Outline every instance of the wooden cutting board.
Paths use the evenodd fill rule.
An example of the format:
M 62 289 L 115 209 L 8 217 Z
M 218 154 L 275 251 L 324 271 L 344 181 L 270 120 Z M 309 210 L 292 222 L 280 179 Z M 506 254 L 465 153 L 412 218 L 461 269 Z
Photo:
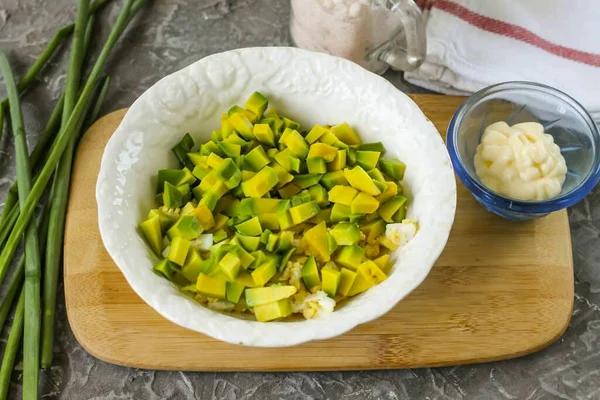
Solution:
M 104 117 L 93 125 L 83 138 L 76 157 L 65 234 L 64 279 L 68 318 L 76 338 L 87 351 L 99 359 L 116 364 L 147 369 L 246 371 L 380 369 L 436 366 L 482 362 L 516 357 L 542 349 L 557 340 L 566 329 L 572 312 L 574 288 L 572 252 L 568 219 L 565 211 L 557 212 L 545 218 L 527 222 L 509 222 L 485 211 L 459 182 L 456 220 L 446 248 L 424 283 L 386 315 L 336 338 L 283 349 L 250 348 L 222 343 L 169 322 L 144 303 L 132 290 L 105 250 L 98 232 L 95 187 L 103 149 L 124 115 L 124 109 Z M 450 118 L 463 99 L 456 97 L 415 94 L 414 99 L 441 132 L 445 132 Z

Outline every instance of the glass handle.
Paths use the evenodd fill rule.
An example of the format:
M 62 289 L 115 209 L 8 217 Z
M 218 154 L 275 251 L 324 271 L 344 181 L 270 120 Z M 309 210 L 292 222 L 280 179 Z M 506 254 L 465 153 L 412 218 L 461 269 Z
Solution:
M 401 24 L 398 29 L 390 39 L 377 49 L 375 56 L 380 60 L 390 65 L 393 69 L 405 71 L 412 71 L 419 67 L 425 59 L 427 43 L 426 42 L 425 21 L 421 11 L 413 0 L 385 0 L 385 6 L 389 11 L 399 13 Z

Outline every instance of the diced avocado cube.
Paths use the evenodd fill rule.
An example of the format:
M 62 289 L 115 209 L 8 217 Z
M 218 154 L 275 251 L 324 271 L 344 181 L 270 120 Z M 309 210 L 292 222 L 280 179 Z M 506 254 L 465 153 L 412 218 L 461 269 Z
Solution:
M 272 233 L 268 236 L 267 243 L 265 244 L 265 248 L 266 250 L 271 252 L 275 251 L 276 247 L 277 244 L 279 239 L 279 235 Z
M 276 213 L 262 213 L 258 215 L 261 226 L 266 229 L 275 230 L 280 230 L 280 227 L 278 217 Z
M 360 166 L 365 170 L 371 170 L 376 168 L 381 153 L 372 151 L 356 151 L 356 163 Z
M 289 157 L 290 172 L 291 171 L 298 173 L 300 172 L 302 163 L 300 159 L 295 157 Z
M 338 247 L 338 246 L 335 240 L 332 235 L 328 233 L 327 239 L 328 243 L 328 249 L 330 254 L 333 254 Z
M 200 236 L 203 231 L 203 227 L 199 219 L 194 215 L 182 215 L 175 223 L 167 232 L 168 237 L 172 240 L 176 237 L 180 237 L 188 240 L 192 240 Z
M 253 256 L 241 246 L 240 245 L 236 245 L 231 251 L 239 258 L 241 263 L 242 267 L 247 268 L 254 263 L 255 259 L 255 257 Z M 231 243 L 234 240 L 232 239 L 233 240 L 229 242 Z
M 216 184 L 220 181 L 220 179 L 216 174 L 215 170 L 212 170 L 202 179 L 200 183 L 194 190 L 197 191 L 201 195 L 205 194 L 206 193 Z
M 290 199 L 291 201 L 291 206 L 293 207 L 312 201 L 312 197 L 311 197 L 310 193 L 301 192 L 301 193 L 295 195 Z
M 276 135 L 284 129 L 284 123 L 281 119 L 277 113 L 275 109 L 271 108 L 264 113 L 264 116 L 270 119 L 273 119 L 275 122 L 276 129 L 273 130 Z
M 213 298 L 226 300 L 226 286 L 227 282 L 225 279 L 218 277 L 212 277 L 205 274 L 201 273 L 198 277 L 196 284 L 196 288 L 198 292 L 208 297 Z
M 324 222 L 329 223 L 330 221 L 331 212 L 331 208 L 326 208 L 324 209 L 323 209 L 316 215 L 307 221 L 307 223 L 314 224 L 318 224 L 322 222 Z
M 242 181 L 246 181 L 246 180 L 250 179 L 256 175 L 256 172 L 251 171 L 247 170 L 242 170 Z
M 340 279 L 337 293 L 343 296 L 347 296 L 356 278 L 357 273 L 346 268 L 342 268 L 340 272 Z
M 360 144 L 356 146 L 356 150 L 361 151 L 372 151 L 379 152 L 382 156 L 385 152 L 385 148 L 381 142 L 374 142 L 372 143 L 366 143 Z
M 234 128 L 232 124 L 231 124 L 229 120 L 229 116 L 226 114 L 222 114 L 221 117 L 221 130 L 223 138 L 227 137 L 234 132 Z
M 350 206 L 355 197 L 358 195 L 358 191 L 352 187 L 340 185 L 335 185 L 328 193 L 328 199 L 330 202 L 342 204 L 348 206 Z
M 374 168 L 370 170 L 367 170 L 367 173 L 373 180 L 381 182 L 386 183 L 385 178 L 381 172 L 376 168 Z
M 177 186 L 177 190 L 181 193 L 181 199 L 182 205 L 187 203 L 191 198 L 191 194 L 190 185 L 188 184 L 185 184 Z
M 338 150 L 336 156 L 333 161 L 327 164 L 327 171 L 337 171 L 342 170 L 346 167 L 347 151 L 342 149 L 343 150 Z
M 387 189 L 387 183 L 383 181 L 379 181 L 374 179 L 373 182 L 378 189 L 379 189 L 381 193 L 385 192 Z
M 324 174 L 320 174 L 314 173 L 316 174 L 307 174 L 295 175 L 292 182 L 294 184 L 302 189 L 305 189 L 311 186 L 318 184 Z
M 220 156 L 225 156 L 225 151 L 217 144 L 222 142 L 217 142 L 209 141 L 200 146 L 200 154 L 207 156 L 208 156 L 214 153 Z
M 156 255 L 161 255 L 163 248 L 162 243 L 163 243 L 161 231 L 161 224 L 160 219 L 157 215 L 146 220 L 140 224 L 140 228 L 144 234 L 147 242 Z
M 246 167 L 251 170 L 257 172 L 261 170 L 261 169 L 269 164 L 270 160 L 265 152 L 263 147 L 259 145 L 252 150 L 245 156 L 244 161 Z
M 379 168 L 382 172 L 390 177 L 395 180 L 399 181 L 403 179 L 406 168 L 406 165 L 402 162 L 398 160 L 383 158 L 379 160 Z
M 251 199 L 252 203 L 252 211 L 258 215 L 266 213 L 273 213 L 277 212 L 279 206 L 282 202 L 282 200 L 277 199 L 255 198 Z
M 288 316 L 292 313 L 292 303 L 289 298 L 285 298 L 274 302 L 256 306 L 253 309 L 256 320 L 260 322 L 266 322 L 274 320 L 280 318 L 284 318 Z
M 300 275 L 304 284 L 310 290 L 315 287 L 321 285 L 321 279 L 319 276 L 319 268 L 317 267 L 317 263 L 314 256 L 309 256 L 304 263 L 301 270 Z
M 350 185 L 358 190 L 369 194 L 375 196 L 381 194 L 381 190 L 377 188 L 377 187 L 371 177 L 360 166 L 356 166 L 352 169 L 345 168 L 343 171 L 346 179 Z
M 273 147 L 275 146 L 275 135 L 272 126 L 266 123 L 261 123 L 265 121 L 264 120 L 259 124 L 254 125 L 253 130 L 253 134 L 260 143 Z M 273 121 L 273 127 L 274 125 L 274 120 L 270 120 Z
M 337 148 L 344 149 L 348 148 L 348 145 L 347 145 L 341 141 L 330 131 L 328 131 L 321 136 L 319 140 L 321 142 Z
M 190 248 L 185 261 L 184 265 L 181 270 L 184 277 L 190 282 L 196 282 L 199 274 L 206 271 L 205 269 L 207 265 L 202 258 L 196 249 L 192 247 Z
M 399 210 L 394 214 L 393 219 L 394 222 L 399 223 L 403 221 L 406 217 L 407 206 L 406 205 L 401 206 Z
M 174 186 L 179 186 L 185 184 L 193 184 L 196 180 L 195 176 L 192 173 L 187 167 L 182 169 L 163 169 L 158 171 L 157 178 L 157 193 L 164 192 L 164 183 L 167 182 Z
M 192 172 L 193 175 L 199 179 L 203 180 L 210 171 L 211 171 L 211 168 L 207 166 L 209 165 L 203 164 L 200 164 L 196 165 Z
M 338 149 L 335 147 L 328 144 L 316 142 L 310 145 L 310 148 L 307 157 L 309 158 L 320 157 L 324 159 L 326 163 L 332 162 L 336 158 Z
M 165 213 L 162 209 L 153 209 L 149 212 L 148 219 L 155 217 L 159 218 L 161 232 L 165 232 L 176 222 L 178 218 L 174 215 Z
M 262 197 L 278 183 L 278 178 L 276 172 L 270 166 L 265 166 L 253 177 L 246 181 L 242 182 L 242 189 L 244 193 L 247 197 L 253 197 L 258 198 Z
M 236 279 L 236 282 L 241 284 L 245 286 L 246 287 L 253 287 L 256 285 L 255 284 L 251 275 L 251 273 L 245 270 L 241 270 Z
M 214 243 L 218 243 L 226 239 L 227 239 L 228 235 L 226 231 L 224 229 L 220 229 L 214 233 L 213 234 L 213 241 Z
M 215 153 L 210 153 L 206 158 L 206 163 L 209 167 L 214 168 L 218 168 L 225 160 L 221 157 Z
M 327 166 L 323 157 L 313 157 L 307 159 L 307 164 L 308 172 L 311 174 L 323 174 L 327 172 Z
M 293 226 L 293 223 L 290 215 L 288 210 L 282 210 L 284 211 L 279 211 L 276 213 L 279 225 L 279 228 L 282 230 L 287 229 L 292 226 Z
M 321 207 L 325 207 L 329 205 L 328 196 L 328 194 L 325 188 L 319 184 L 317 184 L 308 188 L 309 193 L 312 199 L 316 201 L 320 208 Z
M 181 237 L 177 236 L 178 237 L 174 237 L 171 243 L 167 259 L 172 262 L 180 266 L 184 266 L 188 252 L 190 248 L 190 241 Z
M 254 215 L 254 208 L 253 201 L 256 199 L 248 198 L 243 198 L 245 199 L 241 199 L 238 212 L 238 216 L 250 216 Z
M 171 263 L 168 259 L 164 259 L 153 267 L 153 271 L 163 276 L 168 280 L 173 281 L 178 271 L 176 266 Z
M 367 242 L 371 242 L 375 241 L 378 237 L 384 233 L 386 228 L 386 224 L 384 220 L 380 219 L 375 220 L 361 226 L 361 230 L 366 236 Z
M 373 284 L 380 283 L 388 278 L 383 272 L 374 262 L 370 260 L 366 260 L 358 266 L 358 270 L 357 271 L 359 275 L 363 275 L 366 280 L 371 281 Z
M 245 289 L 245 294 L 247 305 L 253 307 L 288 298 L 294 295 L 297 291 L 296 287 L 289 285 L 284 286 L 275 286 L 256 288 L 251 288 Z
M 273 168 L 276 173 L 278 177 L 279 182 L 277 186 L 278 188 L 282 187 L 293 180 L 293 175 L 291 174 L 287 171 L 277 162 L 272 162 L 268 165 Z M 275 149 L 270 149 L 273 150 L 278 151 Z
M 380 269 L 382 271 L 385 273 L 389 266 L 389 261 L 390 255 L 388 254 L 384 254 L 373 260 L 373 261 Z
M 342 246 L 338 252 L 335 261 L 343 266 L 352 270 L 356 270 L 362 262 L 364 258 L 364 249 L 355 244 L 351 246 Z
M 239 301 L 243 292 L 244 292 L 245 286 L 241 283 L 237 282 L 229 282 L 229 280 L 226 284 L 226 297 L 228 301 L 237 304 Z
M 337 293 L 340 281 L 341 275 L 340 271 L 337 270 L 326 265 L 322 268 L 321 272 L 322 280 L 322 290 L 326 293 L 333 298 Z
M 328 237 L 326 223 L 322 222 L 305 232 L 304 237 L 304 243 L 305 243 L 309 253 L 313 255 L 320 261 L 325 262 L 330 261 L 331 257 L 331 253 L 329 252 Z
M 194 216 L 199 220 L 201 225 L 204 230 L 209 230 L 215 226 L 215 222 L 213 214 L 211 210 L 204 204 L 199 204 L 192 212 L 190 215 Z
M 180 211 L 180 215 L 187 215 L 191 213 L 195 208 L 195 204 L 190 201 L 189 201 L 182 207 Z
M 235 113 L 229 117 L 230 124 L 232 124 L 236 131 L 240 133 L 244 139 L 249 140 L 254 139 L 253 130 L 253 125 L 251 121 L 250 121 L 245 113 Z
M 356 151 L 358 151 L 354 148 L 348 148 L 347 151 L 347 165 L 350 166 L 354 166 L 356 163 Z
M 309 145 L 308 144 L 298 131 L 294 130 L 284 132 L 285 138 L 283 134 L 279 142 L 285 144 L 292 154 L 294 156 L 303 159 L 307 157 L 309 149 Z M 286 136 L 285 133 L 289 133 Z
M 301 192 L 302 190 L 300 187 L 292 183 L 288 183 L 288 184 L 278 189 L 278 191 L 280 195 L 283 199 L 288 199 L 297 194 Z
M 314 143 L 315 142 L 324 134 L 329 131 L 325 128 L 317 124 L 318 125 L 314 125 L 305 138 L 306 141 L 310 144 Z
M 328 189 L 332 189 L 335 185 L 348 185 L 348 182 L 343 171 L 335 171 L 333 172 L 329 172 L 323 175 L 320 181 L 322 185 Z
M 248 142 L 238 136 L 236 132 L 233 133 L 223 140 L 223 143 L 229 143 L 239 145 L 243 148 L 248 145 Z
M 250 252 L 257 251 L 260 245 L 260 237 L 256 236 L 248 236 L 237 234 L 236 235 L 238 241 L 242 247 L 246 250 Z
M 246 110 L 244 108 L 237 105 L 233 105 L 228 111 L 228 116 L 231 116 L 237 113 L 245 113 Z
M 229 189 L 234 189 L 239 185 L 242 180 L 242 173 L 238 167 L 232 159 L 226 159 L 214 170 L 215 174 L 222 182 Z
M 273 134 L 273 138 L 274 140 L 272 145 L 269 146 L 275 147 L 276 145 L 276 140 L 278 137 L 278 130 L 277 126 L 278 126 L 275 119 L 267 117 L 260 119 L 259 123 L 254 125 L 265 124 L 269 126 Z M 256 137 L 256 132 L 253 132 L 255 135 Z
M 231 253 L 227 253 L 219 262 L 219 266 L 224 275 L 226 276 L 229 281 L 235 280 L 240 271 L 241 266 L 241 262 L 239 258 L 235 254 Z
M 275 161 L 288 172 L 292 170 L 291 161 L 290 163 L 290 158 L 293 158 L 293 155 L 290 150 L 286 148 L 281 151 L 275 155 Z
M 395 195 L 386 202 L 379 207 L 378 213 L 384 221 L 390 223 L 394 222 L 393 218 L 397 211 L 404 205 L 407 200 L 407 198 L 401 195 Z
M 180 208 L 183 204 L 183 196 L 181 192 L 177 188 L 177 187 L 166 181 L 164 183 L 163 200 L 163 204 L 168 208 Z
M 281 117 L 281 119 L 283 122 L 285 128 L 293 130 L 296 130 L 301 127 L 299 123 L 285 117 Z
M 263 231 L 258 217 L 254 217 L 250 219 L 235 226 L 237 230 L 241 235 L 250 236 L 260 236 Z
M 330 218 L 331 222 L 335 222 L 348 221 L 350 217 L 351 213 L 350 207 L 340 203 L 334 203 L 334 205 L 331 209 L 331 213 Z
M 291 257 L 295 252 L 295 248 L 294 248 L 287 250 L 281 257 L 281 258 L 278 263 L 278 270 L 281 271 L 283 270 L 289 261 Z
M 385 191 L 383 191 L 380 195 L 375 198 L 382 204 L 386 202 L 394 196 L 399 193 L 398 190 L 398 186 L 395 182 L 391 181 L 386 181 L 387 186 Z
M 223 152 L 226 156 L 231 157 L 239 157 L 241 153 L 241 145 L 233 143 L 223 141 L 219 141 L 221 142 L 218 142 L 218 146 Z
M 276 246 L 275 250 L 279 252 L 281 251 L 285 251 L 289 250 L 293 248 L 293 242 L 294 236 L 293 232 L 288 231 L 284 231 L 279 234 L 279 239 Z
M 260 118 L 266 110 L 268 106 L 268 100 L 265 96 L 258 92 L 254 92 L 245 103 L 245 108 L 255 114 Z
M 172 149 L 173 152 L 179 161 L 181 165 L 190 168 L 194 167 L 187 157 L 187 153 L 191 151 L 194 146 L 194 142 L 192 138 L 188 132 L 182 138 Z
M 361 143 L 360 139 L 358 135 L 348 124 L 344 122 L 344 123 L 337 125 L 333 126 L 330 130 L 338 139 L 348 145 L 358 145 Z
M 344 222 L 336 225 L 330 232 L 333 237 L 338 245 L 343 246 L 350 246 L 356 244 L 360 239 L 360 232 L 358 224 L 354 223 Z
M 369 194 L 361 192 L 354 198 L 350 207 L 352 214 L 368 214 L 373 213 L 377 210 L 379 206 L 379 202 L 375 198 Z
M 290 208 L 289 211 L 293 224 L 296 225 L 301 223 L 311 218 L 319 213 L 320 209 L 316 201 L 309 201 L 311 202 L 301 204 L 297 206 Z
M 191 153 L 187 153 L 188 158 L 193 164 L 197 166 L 199 164 L 205 164 L 207 160 L 207 156 L 203 155 L 199 152 L 189 152 Z M 189 182 L 187 183 L 191 183 L 193 182 Z
M 276 271 L 276 264 L 271 261 L 267 261 L 254 270 L 251 274 L 253 279 L 256 286 L 262 287 L 275 275 Z

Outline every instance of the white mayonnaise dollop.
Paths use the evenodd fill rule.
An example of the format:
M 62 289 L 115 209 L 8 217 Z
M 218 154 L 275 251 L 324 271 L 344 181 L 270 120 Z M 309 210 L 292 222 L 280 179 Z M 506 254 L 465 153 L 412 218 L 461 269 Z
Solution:
M 475 155 L 474 162 L 476 173 L 482 183 L 490 189 L 507 197 L 519 200 L 532 201 L 544 200 L 557 196 L 560 192 L 566 177 L 567 169 L 566 163 L 551 135 L 544 133 L 543 125 L 533 122 L 521 123 L 510 126 L 505 122 L 501 121 L 489 125 L 485 130 Z

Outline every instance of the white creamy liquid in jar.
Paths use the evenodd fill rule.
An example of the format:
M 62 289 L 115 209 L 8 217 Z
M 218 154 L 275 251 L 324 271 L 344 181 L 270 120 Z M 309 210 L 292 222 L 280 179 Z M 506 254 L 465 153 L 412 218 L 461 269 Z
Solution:
M 527 201 L 537 201 L 546 200 L 556 196 L 560 193 L 566 177 L 567 169 L 566 162 L 552 136 L 545 133 L 542 125 L 535 122 L 518 123 L 510 127 L 506 122 L 501 121 L 492 124 L 486 128 L 476 152 L 474 162 L 477 176 L 486 187 L 509 198 Z
M 369 51 L 388 40 L 401 25 L 401 16 L 388 10 L 382 5 L 375 5 L 372 0 L 292 0 L 291 35 L 296 45 L 301 48 L 314 51 L 323 52 L 348 59 L 371 71 L 382 74 L 388 67 L 386 63 L 376 60 L 367 60 L 366 55 Z

